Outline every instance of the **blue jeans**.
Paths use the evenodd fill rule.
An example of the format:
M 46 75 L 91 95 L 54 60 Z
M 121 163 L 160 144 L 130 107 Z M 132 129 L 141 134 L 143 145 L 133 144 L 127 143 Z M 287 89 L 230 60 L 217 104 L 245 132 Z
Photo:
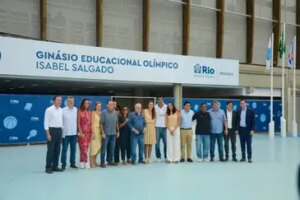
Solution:
M 215 153 L 214 155 L 215 149 L 215 144 L 217 140 L 219 155 L 219 159 L 223 159 L 223 146 L 224 134 L 222 133 L 211 133 L 210 136 L 210 142 L 211 140 L 210 145 L 211 145 L 210 148 L 210 153 L 211 159 L 214 159 Z
M 166 142 L 166 128 L 160 127 L 156 127 L 156 143 L 155 148 L 156 154 L 156 158 L 161 159 L 160 142 L 161 138 L 162 139 L 164 147 L 164 157 L 166 160 L 166 145 L 167 147 Z
M 75 135 L 71 136 L 65 136 L 65 138 L 62 138 L 62 147 L 61 162 L 63 167 L 66 167 L 66 160 L 68 148 L 69 144 L 70 146 L 70 165 L 73 166 L 75 165 L 76 150 L 77 136 L 78 135 Z
M 136 148 L 138 144 L 139 152 L 139 162 L 143 161 L 144 147 L 144 135 L 142 134 L 137 134 L 131 133 L 130 140 L 131 144 L 132 162 L 135 163 L 136 161 L 137 154 L 136 152 Z
M 210 135 L 202 135 L 198 134 L 197 136 L 196 134 L 196 150 L 198 159 L 208 159 L 209 150 L 210 146 Z M 202 152 L 202 148 L 203 150 L 203 155 Z
M 116 135 L 106 135 L 106 138 L 104 139 L 102 139 L 102 143 L 101 156 L 101 164 L 104 164 L 105 162 L 106 150 L 108 145 L 109 145 L 109 149 L 106 151 L 108 151 L 107 154 L 107 161 L 108 163 L 112 163 L 113 157 L 116 141 Z

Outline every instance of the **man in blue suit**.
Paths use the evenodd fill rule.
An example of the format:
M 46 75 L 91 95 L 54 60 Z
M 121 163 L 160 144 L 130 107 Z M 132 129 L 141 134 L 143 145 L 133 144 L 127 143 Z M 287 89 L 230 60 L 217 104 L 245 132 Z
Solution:
M 238 130 L 240 137 L 242 156 L 241 162 L 245 162 L 246 160 L 246 156 L 245 152 L 246 146 L 247 144 L 247 154 L 248 162 L 252 164 L 252 136 L 254 135 L 255 123 L 255 114 L 253 110 L 249 108 L 247 108 L 246 100 L 241 98 L 240 103 L 240 109 L 238 112 Z

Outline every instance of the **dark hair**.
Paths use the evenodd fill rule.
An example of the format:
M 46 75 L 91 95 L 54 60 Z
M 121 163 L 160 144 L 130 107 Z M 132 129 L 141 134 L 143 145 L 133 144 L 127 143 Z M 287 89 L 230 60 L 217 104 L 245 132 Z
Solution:
M 219 101 L 217 100 L 213 100 L 213 104 L 219 104 Z
M 111 100 L 107 100 L 107 104 L 110 102 L 114 102 L 114 101 L 110 99 Z
M 154 105 L 152 109 L 151 111 L 152 115 L 152 119 L 155 119 L 156 115 L 155 109 Z M 149 103 L 147 104 L 153 103 L 154 104 L 154 102 L 153 101 L 149 101 Z
M 177 110 L 173 102 L 168 102 L 167 111 L 167 115 L 171 115 L 171 112 L 173 115 L 176 111 Z M 173 107 L 173 109 L 171 110 L 169 109 L 169 105 L 170 103 Z
M 208 105 L 205 103 L 201 103 L 200 106 L 201 107 L 204 105 Z
M 157 99 L 160 98 L 164 99 L 165 98 L 161 95 L 159 95 L 158 94 Z
M 231 101 L 227 101 L 227 104 L 226 105 L 232 104 L 232 102 Z
M 190 104 L 190 105 L 192 104 L 188 101 L 185 101 L 184 104 L 184 106 L 188 104 Z
M 55 95 L 52 100 L 54 101 L 59 97 L 63 97 L 60 95 Z
M 242 99 L 244 98 L 240 99 L 240 102 L 244 101 L 246 103 L 247 102 L 246 99 Z
M 117 111 L 121 111 L 121 106 L 119 105 L 117 105 L 115 110 Z
M 84 109 L 84 105 L 85 101 L 89 101 L 89 99 L 83 99 L 80 104 L 79 108 L 82 112 Z
M 129 110 L 128 107 L 123 107 L 121 110 L 120 108 L 119 115 L 123 117 L 124 115 L 124 108 L 127 108 L 128 112 L 127 111 L 127 116 L 126 116 L 127 118 L 129 114 Z

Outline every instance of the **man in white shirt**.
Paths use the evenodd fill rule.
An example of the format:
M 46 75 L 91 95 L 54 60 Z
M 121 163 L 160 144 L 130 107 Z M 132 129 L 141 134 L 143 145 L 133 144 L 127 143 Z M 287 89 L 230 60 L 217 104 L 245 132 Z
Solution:
M 66 166 L 66 157 L 69 144 L 70 146 L 70 167 L 73 168 L 77 169 L 77 167 L 75 164 L 76 151 L 77 135 L 77 109 L 74 105 L 74 97 L 70 95 L 67 99 L 67 105 L 63 110 L 63 126 L 62 147 L 61 164 L 62 162 L 62 170 L 65 170 Z
M 55 96 L 53 99 L 53 105 L 47 108 L 45 112 L 44 125 L 47 137 L 47 146 L 46 167 L 46 173 L 50 174 L 54 171 L 56 172 L 60 172 L 62 171 L 59 167 L 58 169 L 58 164 L 60 152 L 62 134 L 63 122 L 63 116 L 61 107 L 62 97 L 60 96 Z
M 160 162 L 161 158 L 160 143 L 161 139 L 163 141 L 164 149 L 164 157 L 166 160 L 166 132 L 165 117 L 167 109 L 167 105 L 164 104 L 164 100 L 162 96 L 159 96 L 157 99 L 158 103 L 159 104 L 155 105 L 156 119 L 156 144 L 155 148 L 156 152 L 156 157 Z
M 229 101 L 227 103 L 227 108 L 225 112 L 226 118 L 227 116 L 227 121 L 228 133 L 224 135 L 225 139 L 225 147 L 224 145 L 225 150 L 226 158 L 225 156 L 225 161 L 228 161 L 229 159 L 229 140 L 231 143 L 232 157 L 232 161 L 237 162 L 236 155 L 236 136 L 238 132 L 238 127 L 237 112 L 233 110 L 233 103 Z

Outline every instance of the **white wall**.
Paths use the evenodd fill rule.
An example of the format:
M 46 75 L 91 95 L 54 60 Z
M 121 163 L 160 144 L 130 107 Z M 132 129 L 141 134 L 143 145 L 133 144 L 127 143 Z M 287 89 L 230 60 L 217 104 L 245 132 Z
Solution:
M 182 5 L 177 3 L 170 2 L 166 0 L 151 0 L 150 13 L 150 45 L 149 50 L 152 52 L 168 53 L 175 54 L 182 54 Z
M 106 47 L 123 49 L 138 50 L 142 50 L 142 17 L 143 13 L 142 8 L 142 0 L 104 0 L 103 5 L 103 46 Z
M 242 16 L 234 15 L 225 12 L 224 27 L 224 58 L 234 59 L 238 60 L 243 63 L 244 62 L 246 62 L 246 39 L 247 41 L 246 32 L 246 17 Z M 226 0 L 225 3 L 225 10 L 226 10 L 243 14 L 246 14 L 246 0 Z
M 79 44 L 95 46 L 96 42 L 95 29 L 96 31 L 96 21 L 95 0 L 47 0 L 47 40 L 60 42 L 65 43 Z
M 0 32 L 29 37 L 32 38 L 36 38 L 36 39 L 40 38 L 40 24 L 39 15 L 40 17 L 39 1 L 35 0 L 0 0 Z

